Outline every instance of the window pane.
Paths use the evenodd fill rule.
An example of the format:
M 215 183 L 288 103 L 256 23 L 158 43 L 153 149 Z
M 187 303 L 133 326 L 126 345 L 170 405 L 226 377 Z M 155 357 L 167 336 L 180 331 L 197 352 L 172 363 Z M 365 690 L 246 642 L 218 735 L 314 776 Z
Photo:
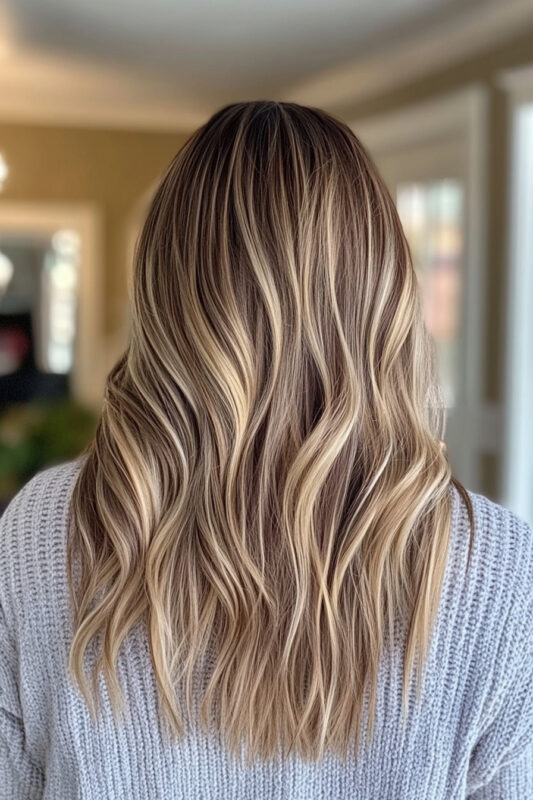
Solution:
M 448 409 L 455 406 L 457 396 L 461 295 L 462 291 L 464 235 L 463 230 L 463 215 L 464 189 L 460 182 L 449 178 L 437 181 L 400 183 L 397 188 L 397 203 L 399 212 L 412 253 L 414 267 L 420 282 L 426 325 L 436 343 L 441 384 Z

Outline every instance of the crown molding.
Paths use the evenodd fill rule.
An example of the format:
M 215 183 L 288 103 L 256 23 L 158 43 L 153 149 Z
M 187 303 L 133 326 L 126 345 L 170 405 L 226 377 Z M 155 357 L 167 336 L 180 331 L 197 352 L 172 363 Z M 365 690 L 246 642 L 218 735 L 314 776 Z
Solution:
M 427 29 L 381 49 L 371 55 L 317 74 L 304 81 L 294 84 L 283 92 L 283 100 L 306 104 L 312 103 L 332 110 L 352 105 L 376 95 L 391 91 L 426 74 L 443 69 L 484 50 L 508 40 L 533 25 L 533 3 L 529 0 L 512 0 L 503 3 L 493 4 L 482 10 L 469 10 L 450 18 L 431 29 Z
M 174 82 L 153 78 L 111 65 L 95 63 L 77 58 L 68 60 L 46 53 L 18 49 L 0 51 L 0 119 L 4 121 L 57 125 L 141 129 L 189 133 L 204 122 L 211 110 Z
M 474 82 L 431 99 L 412 103 L 390 111 L 385 111 L 361 119 L 347 120 L 358 137 L 372 148 L 373 153 L 385 152 L 390 149 L 423 144 L 426 140 L 448 139 L 458 134 L 464 135 L 473 118 L 481 118 L 486 126 L 487 93 L 483 84 Z
M 521 68 L 504 70 L 498 73 L 496 77 L 496 82 L 497 86 L 506 92 L 514 102 L 519 102 L 524 99 L 530 100 L 533 95 L 533 65 L 529 64 Z

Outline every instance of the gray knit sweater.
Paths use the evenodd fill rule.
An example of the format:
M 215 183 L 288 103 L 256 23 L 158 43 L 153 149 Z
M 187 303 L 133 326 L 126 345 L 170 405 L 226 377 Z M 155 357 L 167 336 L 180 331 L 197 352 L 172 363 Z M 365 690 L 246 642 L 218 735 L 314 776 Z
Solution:
M 531 800 L 533 793 L 533 531 L 523 519 L 482 495 L 470 492 L 476 515 L 477 532 L 470 572 L 466 572 L 468 533 L 466 509 L 454 487 L 452 540 L 436 627 L 431 641 L 420 706 L 411 701 L 411 716 L 405 729 L 401 723 L 401 646 L 384 659 L 379 683 L 375 738 L 360 756 L 344 763 L 332 756 L 319 763 L 306 763 L 296 757 L 247 767 L 226 751 L 215 734 L 190 733 L 182 743 L 170 743 L 163 737 L 146 635 L 139 625 L 127 639 L 119 657 L 119 677 L 129 704 L 124 722 L 115 725 L 109 708 L 94 725 L 80 693 L 69 681 L 66 664 L 71 629 L 65 573 L 66 516 L 70 494 L 81 462 L 77 460 L 41 471 L 17 494 L 0 520 L 0 797 L 4 800 L 107 800 L 254 800 L 282 798 L 289 800 L 462 800 Z M 109 699 L 104 682 L 100 682 L 105 699 Z

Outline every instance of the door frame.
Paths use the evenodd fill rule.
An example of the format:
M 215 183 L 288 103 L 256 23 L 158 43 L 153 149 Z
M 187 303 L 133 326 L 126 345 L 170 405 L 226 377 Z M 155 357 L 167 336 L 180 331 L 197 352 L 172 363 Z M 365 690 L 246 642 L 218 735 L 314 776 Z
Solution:
M 37 233 L 50 238 L 57 230 L 68 228 L 77 232 L 81 242 L 79 280 L 77 296 L 77 320 L 74 363 L 70 376 L 70 387 L 73 398 L 89 408 L 100 410 L 105 379 L 104 355 L 105 343 L 103 328 L 103 300 L 102 271 L 103 257 L 102 216 L 98 206 L 91 204 L 66 203 L 62 204 L 0 200 L 0 233 Z
M 533 525 L 533 496 L 532 492 L 533 464 L 532 450 L 533 440 L 533 418 L 531 414 L 531 399 L 533 388 L 533 363 L 531 357 L 531 344 L 533 340 L 533 320 L 529 306 L 533 293 L 533 233 L 530 222 L 533 211 L 533 154 L 530 137 L 533 130 L 533 119 L 529 123 L 520 112 L 525 105 L 530 106 L 533 117 L 533 67 L 529 65 L 520 69 L 504 71 L 498 76 L 498 83 L 507 95 L 509 194 L 507 257 L 508 261 L 508 280 L 506 310 L 506 344 L 504 398 L 505 441 L 503 458 L 502 503 Z

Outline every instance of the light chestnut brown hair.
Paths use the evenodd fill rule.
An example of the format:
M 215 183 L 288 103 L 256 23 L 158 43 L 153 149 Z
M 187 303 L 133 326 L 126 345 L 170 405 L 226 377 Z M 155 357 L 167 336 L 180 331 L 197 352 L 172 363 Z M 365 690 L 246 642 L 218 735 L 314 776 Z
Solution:
M 145 623 L 162 712 L 170 733 L 181 737 L 194 714 L 198 673 L 206 675 L 199 719 L 205 730 L 213 723 L 236 753 L 244 741 L 248 757 L 272 758 L 279 748 L 318 760 L 328 748 L 346 758 L 350 743 L 359 744 L 365 692 L 370 691 L 368 734 L 372 735 L 379 661 L 384 648 L 393 644 L 396 624 L 405 624 L 404 703 L 414 665 L 418 664 L 418 685 L 438 604 L 449 544 L 453 485 L 467 505 L 473 535 L 473 511 L 467 491 L 454 476 L 443 443 L 446 413 L 437 377 L 435 347 L 424 323 L 418 282 L 395 205 L 367 151 L 349 127 L 322 111 L 290 103 L 257 100 L 223 107 L 186 142 L 166 171 L 153 198 L 136 248 L 131 298 L 131 330 L 128 348 L 109 374 L 97 433 L 86 452 L 72 499 L 68 560 L 75 629 L 68 665 L 95 715 L 96 675 L 103 670 L 115 713 L 124 701 L 115 666 L 124 638 L 137 623 Z M 101 643 L 90 693 L 83 667 L 84 652 L 98 637 Z M 77 554 L 80 580 L 72 569 Z

